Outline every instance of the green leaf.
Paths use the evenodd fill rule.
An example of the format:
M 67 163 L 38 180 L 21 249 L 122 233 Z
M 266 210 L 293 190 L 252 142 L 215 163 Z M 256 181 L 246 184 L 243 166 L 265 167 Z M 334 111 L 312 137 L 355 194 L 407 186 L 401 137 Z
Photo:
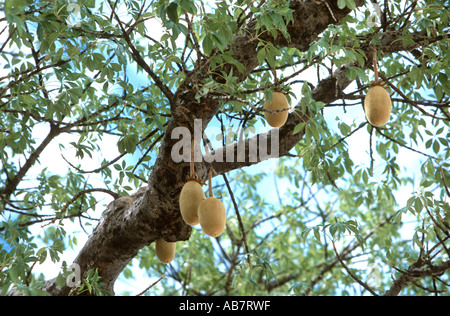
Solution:
M 329 229 L 331 236 L 334 237 L 336 232 L 338 228 L 338 225 L 334 224 L 330 226 Z
M 56 284 L 59 288 L 63 288 L 66 284 L 66 279 L 65 277 L 61 272 L 57 277 L 55 282 Z
M 300 131 L 304 130 L 304 129 L 306 125 L 306 123 L 299 123 L 299 124 L 295 126 L 293 133 L 293 135 L 295 135 L 299 133 Z
M 213 44 L 215 44 L 219 50 L 223 52 L 227 47 L 228 46 L 227 42 L 225 38 L 222 34 L 214 33 L 212 35 L 213 40 Z
M 354 0 L 346 0 L 346 5 L 349 9 L 354 10 L 356 8 L 356 4 L 355 4 Z
M 178 4 L 173 2 L 167 7 L 167 15 L 172 22 L 176 24 L 178 24 L 179 20 L 178 9 Z
M 138 144 L 139 140 L 138 136 L 134 134 L 130 134 L 123 137 L 118 143 L 118 148 L 120 153 L 123 154 L 125 153 L 132 154 L 135 152 L 137 144 Z
M 17 265 L 13 265 L 9 270 L 9 275 L 11 279 L 14 283 L 20 283 L 20 279 L 19 278 L 21 271 L 20 267 Z
M 315 226 L 313 229 L 313 232 L 315 237 L 319 242 L 321 241 L 320 232 L 320 228 L 319 226 Z
M 122 169 L 121 165 L 119 164 L 114 164 L 114 168 L 118 171 L 121 171 Z
M 421 212 L 423 208 L 423 204 L 421 199 L 420 198 L 416 198 L 414 204 L 414 208 L 417 213 L 420 213 Z
M 204 54 L 208 56 L 211 55 L 212 51 L 213 51 L 214 47 L 211 35 L 209 34 L 207 35 L 206 35 L 202 43 Z
M 262 48 L 264 49 L 260 49 L 257 54 L 257 58 L 259 62 L 260 66 L 261 65 L 265 62 L 266 56 L 267 54 L 266 49 Z
M 440 145 L 438 141 L 434 141 L 433 146 L 433 151 L 437 154 L 439 154 L 440 149 Z
M 344 9 L 346 6 L 347 5 L 346 0 L 338 0 L 337 4 L 339 9 Z
M 416 231 L 413 236 L 413 245 L 416 245 L 419 249 L 423 247 L 422 243 L 418 235 L 417 231 Z

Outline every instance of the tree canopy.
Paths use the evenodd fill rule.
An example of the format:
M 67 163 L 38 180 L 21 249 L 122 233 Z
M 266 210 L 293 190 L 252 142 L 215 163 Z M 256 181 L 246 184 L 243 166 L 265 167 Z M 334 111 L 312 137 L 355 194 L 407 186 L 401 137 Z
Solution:
M 105 0 L 2 0 L 0 6 L 0 291 L 5 295 L 448 295 L 450 280 L 450 57 L 449 0 L 289 0 L 200 0 Z M 179 208 L 179 193 L 194 171 L 206 194 L 220 199 L 227 212 L 225 232 L 219 237 L 207 236 L 199 225 L 191 226 L 184 221 Z M 387 125 L 374 126 L 367 120 L 364 104 L 368 90 L 379 82 L 389 94 L 393 104 Z M 267 125 L 265 105 L 276 91 L 286 95 L 291 107 L 285 124 L 278 129 Z M 176 242 L 175 258 L 170 264 L 161 263 L 155 253 L 155 241 Z M 138 273 L 147 276 L 141 288 L 120 291 L 120 283 L 135 279 Z M 39 268 L 50 262 L 59 268 L 51 276 Z M 202 151 L 192 164 L 190 148 L 192 143 Z M 263 147 L 277 153 L 276 157 L 267 156 Z M 184 131 L 197 140 L 183 139 Z

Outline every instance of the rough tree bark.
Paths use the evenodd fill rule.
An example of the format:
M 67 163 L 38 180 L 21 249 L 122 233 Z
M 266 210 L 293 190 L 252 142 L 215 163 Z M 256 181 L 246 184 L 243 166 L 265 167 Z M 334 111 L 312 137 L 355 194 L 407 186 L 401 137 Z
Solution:
M 385 296 L 398 296 L 401 291 L 410 283 L 414 281 L 414 279 L 427 277 L 434 276 L 441 276 L 447 270 L 450 268 L 450 261 L 446 261 L 437 266 L 430 266 L 426 268 L 421 268 L 427 263 L 421 260 L 416 262 L 409 267 L 408 270 L 404 271 L 400 277 L 394 281 L 393 285 L 389 290 L 384 293 Z

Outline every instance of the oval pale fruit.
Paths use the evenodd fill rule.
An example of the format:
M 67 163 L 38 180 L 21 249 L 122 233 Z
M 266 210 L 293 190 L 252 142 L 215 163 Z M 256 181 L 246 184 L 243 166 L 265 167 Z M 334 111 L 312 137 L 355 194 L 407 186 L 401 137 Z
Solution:
M 175 256 L 176 244 L 175 242 L 167 242 L 163 239 L 158 239 L 155 246 L 156 254 L 159 260 L 163 263 L 167 264 L 171 262 L 172 262 Z
M 198 213 L 198 208 L 202 200 L 204 200 L 206 197 L 202 189 L 202 186 L 196 181 L 191 180 L 186 183 L 183 187 L 180 194 L 179 203 L 181 214 L 183 218 L 186 223 L 192 226 L 199 224 Z
M 226 220 L 226 211 L 224 206 L 222 202 L 218 199 L 213 197 L 209 197 L 201 202 L 199 206 L 198 213 L 199 221 L 201 226 L 203 230 L 208 236 L 212 237 L 216 237 L 220 236 L 223 232 L 225 228 Z
M 389 121 L 391 113 L 392 105 L 391 99 L 387 91 L 381 86 L 374 86 L 369 90 L 365 99 L 364 106 L 367 120 L 373 125 L 378 127 L 385 125 Z
M 287 110 L 279 112 L 273 113 L 265 112 L 265 117 L 268 124 L 273 127 L 277 128 L 281 127 L 286 123 L 289 112 L 289 104 L 288 100 L 284 94 L 280 92 L 274 92 L 272 96 L 272 101 L 268 100 L 265 102 L 264 107 L 265 110 L 273 111 L 285 109 Z

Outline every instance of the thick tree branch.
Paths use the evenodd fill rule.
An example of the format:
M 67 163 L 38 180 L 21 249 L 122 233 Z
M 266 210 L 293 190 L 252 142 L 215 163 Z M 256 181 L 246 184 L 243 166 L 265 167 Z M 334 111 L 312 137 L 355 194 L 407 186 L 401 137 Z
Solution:
M 397 279 L 394 282 L 392 286 L 389 290 L 385 292 L 384 296 L 398 296 L 401 291 L 410 283 L 414 281 L 414 279 L 440 275 L 449 269 L 450 269 L 450 261 L 446 261 L 441 264 L 436 266 L 431 266 L 427 268 L 421 268 L 426 262 L 421 263 L 417 263 L 413 265 L 406 271 L 402 271 L 402 275 Z
M 61 133 L 61 129 L 55 125 L 51 124 L 50 132 L 34 152 L 30 156 L 22 167 L 12 179 L 8 179 L 5 187 L 0 190 L 0 195 L 3 195 L 8 201 L 10 196 L 17 188 L 17 187 L 30 168 L 32 167 L 39 157 L 40 155 L 53 139 Z

